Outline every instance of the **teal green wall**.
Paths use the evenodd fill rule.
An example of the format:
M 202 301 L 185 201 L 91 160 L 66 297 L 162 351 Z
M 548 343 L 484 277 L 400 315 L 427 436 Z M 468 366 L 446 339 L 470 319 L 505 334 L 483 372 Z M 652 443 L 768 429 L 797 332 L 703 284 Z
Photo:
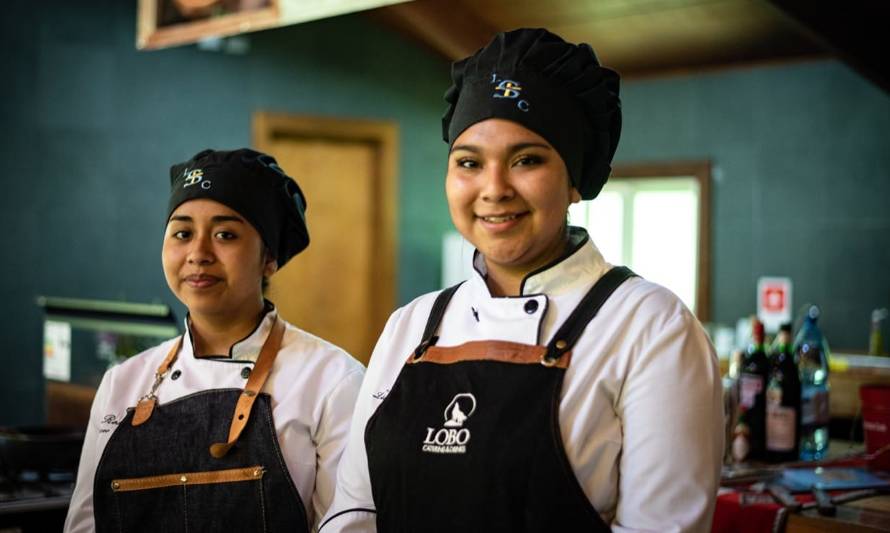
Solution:
M 259 110 L 392 120 L 398 123 L 400 136 L 400 192 L 407 201 L 400 203 L 399 302 L 437 287 L 439 264 L 438 234 L 449 224 L 441 188 L 446 145 L 438 137 L 443 93 L 448 83 L 448 63 L 356 14 L 249 35 L 252 50 L 242 57 L 200 51 L 193 46 L 150 52 L 135 51 L 136 1 L 85 1 L 6 2 L 0 28 L 0 67 L 5 81 L 0 86 L 0 118 L 3 128 L 0 156 L 4 194 L 0 195 L 4 258 L 0 272 L 0 369 L 0 425 L 38 422 L 42 419 L 41 314 L 34 301 L 37 295 L 166 302 L 183 312 L 166 287 L 160 267 L 160 248 L 168 186 L 168 166 L 206 147 L 249 146 L 251 113 Z M 288 170 L 299 180 L 299 169 Z
M 874 307 L 890 307 L 890 97 L 840 62 L 822 61 L 626 83 L 622 88 L 625 125 L 616 159 L 622 162 L 667 161 L 682 159 L 709 159 L 713 162 L 712 203 L 712 319 L 729 324 L 756 311 L 756 279 L 763 275 L 792 277 L 794 308 L 809 302 L 823 306 L 824 329 L 834 349 L 867 349 L 870 314 Z

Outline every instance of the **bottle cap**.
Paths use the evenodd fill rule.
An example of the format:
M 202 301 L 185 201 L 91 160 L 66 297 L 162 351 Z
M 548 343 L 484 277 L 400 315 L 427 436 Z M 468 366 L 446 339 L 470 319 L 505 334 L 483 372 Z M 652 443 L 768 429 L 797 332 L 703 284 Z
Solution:
M 820 314 L 820 310 L 818 306 L 814 305 L 813 305 L 809 308 L 807 316 L 814 321 L 819 318 Z

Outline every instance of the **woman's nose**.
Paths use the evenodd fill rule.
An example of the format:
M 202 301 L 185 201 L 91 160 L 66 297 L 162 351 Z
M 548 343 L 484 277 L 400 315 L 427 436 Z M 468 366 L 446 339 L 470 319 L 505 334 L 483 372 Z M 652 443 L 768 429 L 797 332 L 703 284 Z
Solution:
M 509 170 L 503 165 L 498 164 L 488 165 L 488 166 L 483 174 L 482 199 L 491 202 L 500 202 L 512 198 L 514 193 L 509 177 Z
M 202 236 L 199 236 L 192 240 L 188 253 L 187 260 L 189 264 L 207 264 L 212 262 L 214 258 L 210 238 Z

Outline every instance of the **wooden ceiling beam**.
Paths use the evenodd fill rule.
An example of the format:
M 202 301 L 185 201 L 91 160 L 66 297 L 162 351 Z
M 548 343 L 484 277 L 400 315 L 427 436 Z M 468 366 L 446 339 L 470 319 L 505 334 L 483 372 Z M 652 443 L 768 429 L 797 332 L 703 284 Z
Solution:
M 884 2 L 871 0 L 848 0 L 844 2 L 815 2 L 811 0 L 768 0 L 777 8 L 803 25 L 820 41 L 841 59 L 886 92 L 890 93 L 890 71 L 887 67 L 886 51 L 890 46 L 886 30 L 886 6 Z
M 415 0 L 409 2 L 388 6 L 368 12 L 369 16 L 452 61 L 465 57 L 473 53 L 488 42 L 498 29 L 488 25 L 484 20 L 472 13 L 458 0 Z

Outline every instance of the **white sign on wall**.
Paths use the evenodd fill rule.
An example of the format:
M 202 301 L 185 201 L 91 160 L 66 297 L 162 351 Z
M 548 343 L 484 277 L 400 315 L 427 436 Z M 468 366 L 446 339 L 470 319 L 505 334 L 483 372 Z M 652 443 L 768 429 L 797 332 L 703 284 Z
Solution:
M 45 378 L 68 382 L 71 378 L 71 327 L 69 323 L 46 320 L 44 326 L 43 371 Z
M 782 323 L 792 322 L 792 282 L 790 278 L 784 277 L 762 277 L 758 279 L 757 290 L 757 316 L 764 325 L 765 330 L 770 333 L 777 332 Z

